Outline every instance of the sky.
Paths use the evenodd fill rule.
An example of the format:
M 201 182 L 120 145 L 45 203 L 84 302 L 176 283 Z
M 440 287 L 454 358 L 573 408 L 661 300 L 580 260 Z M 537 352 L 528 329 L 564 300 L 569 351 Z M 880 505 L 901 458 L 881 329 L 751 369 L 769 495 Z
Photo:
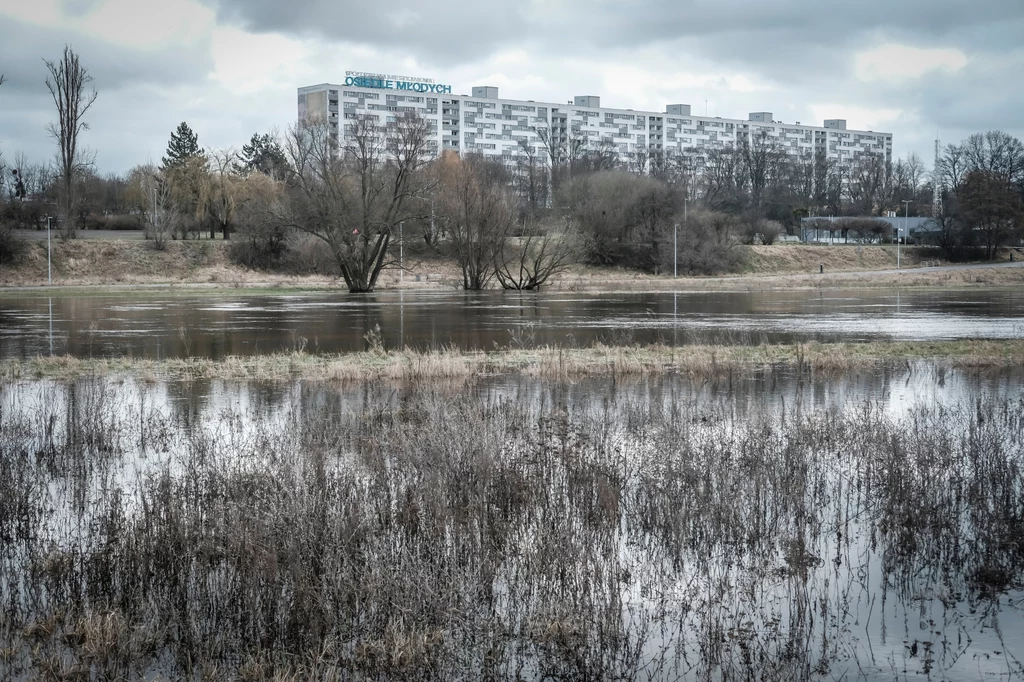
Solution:
M 0 126 L 0 153 L 9 161 L 20 151 L 35 163 L 52 160 L 55 146 L 45 129 L 56 113 L 46 85 L 45 59 L 57 60 L 65 44 L 70 44 L 92 76 L 97 95 L 80 142 L 94 153 L 98 172 L 123 172 L 140 163 L 159 162 L 173 128 L 186 120 L 206 149 L 240 148 L 254 133 L 285 131 L 297 118 L 296 88 L 306 85 L 343 82 L 346 70 L 429 77 L 467 95 L 475 84 L 498 86 L 502 97 L 564 102 L 576 95 L 600 95 L 603 106 L 660 111 L 669 103 L 690 103 L 694 114 L 746 119 L 748 112 L 771 111 L 777 121 L 821 125 L 824 118 L 846 118 L 850 128 L 893 132 L 895 156 L 918 153 L 930 168 L 936 134 L 946 144 L 984 130 L 1001 129 L 1024 140 L 1024 0 L 866 0 L 838 3 L 815 0 L 531 0 L 468 3 L 464 0 L 393 0 L 389 2 L 317 0 L 0 0 Z

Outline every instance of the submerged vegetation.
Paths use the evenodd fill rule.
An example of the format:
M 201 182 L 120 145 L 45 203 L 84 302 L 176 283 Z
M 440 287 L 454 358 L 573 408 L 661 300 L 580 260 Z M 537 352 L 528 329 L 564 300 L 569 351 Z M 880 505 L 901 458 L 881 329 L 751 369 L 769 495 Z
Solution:
M 170 412 L 144 383 L 136 395 L 116 380 L 83 379 L 61 383 L 7 384 L 0 419 L 0 679 L 299 679 L 798 680 L 956 673 L 1024 676 L 1018 637 L 1024 563 L 1024 401 L 1002 397 L 918 408 L 901 418 L 869 402 L 809 412 L 783 402 L 740 414 L 735 397 L 709 401 L 674 391 L 637 398 L 613 391 L 602 398 L 569 400 L 566 384 L 547 380 L 541 393 L 484 394 L 365 383 L 355 404 L 326 389 L 307 393 L 272 409 L 225 409 L 200 417 Z

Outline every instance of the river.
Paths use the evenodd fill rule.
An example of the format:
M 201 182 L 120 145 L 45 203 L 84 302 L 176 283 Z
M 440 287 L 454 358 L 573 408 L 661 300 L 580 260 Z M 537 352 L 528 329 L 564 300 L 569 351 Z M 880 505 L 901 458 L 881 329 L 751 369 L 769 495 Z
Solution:
M 137 294 L 42 297 L 37 295 L 0 297 L 0 358 L 27 358 L 39 355 L 126 356 L 155 359 L 190 356 L 214 358 L 295 350 L 317 353 L 363 351 L 378 328 L 384 347 L 491 349 L 508 346 L 661 343 L 680 345 L 695 343 L 743 343 L 853 340 L 929 340 L 967 338 L 1024 338 L 1024 292 L 1006 289 L 885 291 L 844 289 L 746 292 L 654 293 L 383 292 L 367 295 L 339 293 L 250 294 L 141 292 Z

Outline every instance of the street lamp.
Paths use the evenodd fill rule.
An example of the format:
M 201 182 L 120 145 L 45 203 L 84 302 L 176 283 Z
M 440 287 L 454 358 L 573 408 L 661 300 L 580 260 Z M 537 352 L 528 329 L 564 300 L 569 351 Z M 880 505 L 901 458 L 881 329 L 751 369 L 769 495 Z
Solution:
M 679 223 L 674 223 L 673 250 L 673 277 L 677 279 L 678 273 L 678 249 L 677 245 L 678 241 L 678 235 Z M 687 222 L 688 199 L 684 197 L 684 226 Z
M 48 285 L 52 285 L 51 251 L 51 229 L 50 225 L 51 221 L 51 216 L 47 216 L 47 249 L 48 271 Z
M 910 200 L 901 200 L 905 207 L 905 213 L 904 228 L 905 232 L 909 235 L 908 221 L 908 212 Z M 899 240 L 898 242 L 898 269 L 899 267 Z
M 673 247 L 674 256 L 673 261 L 673 277 L 677 279 L 677 260 L 678 256 L 677 239 L 679 226 L 679 222 L 674 224 Z

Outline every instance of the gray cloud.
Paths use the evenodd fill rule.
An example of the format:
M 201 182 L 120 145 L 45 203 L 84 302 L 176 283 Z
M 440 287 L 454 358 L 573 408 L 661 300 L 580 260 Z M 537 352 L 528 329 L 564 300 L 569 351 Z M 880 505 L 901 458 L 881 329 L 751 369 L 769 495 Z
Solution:
M 395 0 L 388 2 L 280 2 L 276 0 L 208 0 L 216 8 L 219 20 L 257 32 L 281 32 L 301 36 L 316 36 L 332 41 L 343 41 L 379 47 L 394 47 L 434 64 L 452 64 L 485 57 L 497 46 L 523 36 L 530 25 L 523 9 L 527 3 L 483 2 L 466 2 L 462 0 Z
M 94 87 L 106 91 L 148 84 L 174 85 L 194 81 L 205 76 L 213 66 L 208 44 L 196 49 L 165 48 L 158 50 L 135 50 L 83 36 L 70 36 L 58 31 L 40 27 L 5 18 L 0 25 L 0 65 L 7 78 L 4 89 L 46 93 L 44 82 L 47 75 L 43 59 L 55 60 L 59 58 L 65 44 L 70 44 L 79 55 L 82 63 L 94 78 Z
M 537 0 L 515 3 L 467 3 L 460 0 L 399 0 L 387 3 L 339 2 L 335 0 L 299 0 L 285 4 L 272 0 L 203 0 L 216 7 L 220 19 L 256 31 L 288 32 L 297 35 L 397 48 L 429 64 L 472 63 L 508 46 L 531 46 L 553 55 L 573 47 L 641 47 L 656 43 L 695 39 L 703 53 L 746 65 L 780 61 L 774 55 L 791 53 L 798 46 L 829 46 L 833 51 L 858 45 L 865 35 L 880 31 L 921 42 L 940 40 L 957 44 L 1019 46 L 1023 16 L 1021 0 L 988 0 L 981 5 L 954 0 L 867 0 L 823 6 L 819 0 L 783 0 L 775 2 L 752 2 L 748 0 L 650 0 L 640 3 L 605 4 L 582 0 Z M 816 62 L 799 64 L 804 70 L 817 68 Z
M 83 144 L 97 151 L 97 164 L 102 169 L 121 170 L 137 162 L 129 158 L 148 149 L 138 130 L 180 108 L 169 93 L 175 88 L 200 84 L 213 67 L 208 44 L 189 50 L 169 48 L 154 50 L 137 50 L 78 35 L 70 36 L 66 33 L 5 18 L 0 25 L 0 72 L 7 78 L 0 90 L 0 150 L 8 160 L 18 151 L 23 152 L 35 163 L 52 159 L 54 146 L 45 129 L 47 123 L 55 119 L 55 109 L 45 81 L 48 74 L 43 59 L 58 60 L 66 43 L 70 44 L 94 79 L 92 85 L 100 95 L 85 119 L 91 128 L 82 135 Z M 70 9 L 75 12 L 87 12 L 86 2 Z M 171 113 L 170 120 L 181 114 Z
M 1024 95 L 1016 86 L 1024 60 L 1024 0 L 990 0 L 980 5 L 951 0 L 875 0 L 822 7 L 820 0 L 645 0 L 639 3 L 608 3 L 579 0 L 529 0 L 517 3 L 466 3 L 461 0 L 395 0 L 387 4 L 311 0 L 283 3 L 270 0 L 199 0 L 215 8 L 218 22 L 253 32 L 300 37 L 313 52 L 302 65 L 319 64 L 323 71 L 309 82 L 339 79 L 343 68 L 392 71 L 410 59 L 463 92 L 486 79 L 507 77 L 525 90 L 505 95 L 560 100 L 586 89 L 616 106 L 659 108 L 667 101 L 692 103 L 697 110 L 707 97 L 712 115 L 743 117 L 747 111 L 767 110 L 788 121 L 812 122 L 811 108 L 824 105 L 903 112 L 895 122 L 875 125 L 894 132 L 897 153 L 915 151 L 930 159 L 928 142 L 938 127 L 947 142 L 979 130 L 998 128 L 1024 138 Z M 211 78 L 214 48 L 209 39 L 191 48 L 135 49 L 5 19 L 0 20 L 0 69 L 9 80 L 0 90 L 0 148 L 8 158 L 20 149 L 41 160 L 53 154 L 43 127 L 53 116 L 41 57 L 57 58 L 65 42 L 71 42 L 94 77 L 99 96 L 84 143 L 97 150 L 100 170 L 121 170 L 161 155 L 170 132 L 182 119 L 190 122 L 206 147 L 238 146 L 254 132 L 286 127 L 294 117 L 294 88 L 308 83 L 274 82 L 234 93 Z M 907 81 L 859 81 L 854 73 L 855 53 L 884 43 L 963 50 L 969 61 L 959 72 L 935 71 Z M 667 87 L 615 87 L 601 71 L 601 64 L 636 65 L 655 76 L 678 72 L 710 74 L 706 82 L 693 81 L 681 93 Z M 61 0 L 66 15 L 88 16 L 100 0 Z M 752 92 L 734 90 L 711 74 L 743 78 L 762 88 Z M 350 56 L 379 54 L 387 63 L 346 63 Z M 242 53 L 232 68 L 245 80 L 246 58 Z M 287 65 L 294 57 L 283 53 L 279 61 Z M 218 55 L 235 46 L 220 43 Z M 851 126 L 869 126 L 851 119 Z

